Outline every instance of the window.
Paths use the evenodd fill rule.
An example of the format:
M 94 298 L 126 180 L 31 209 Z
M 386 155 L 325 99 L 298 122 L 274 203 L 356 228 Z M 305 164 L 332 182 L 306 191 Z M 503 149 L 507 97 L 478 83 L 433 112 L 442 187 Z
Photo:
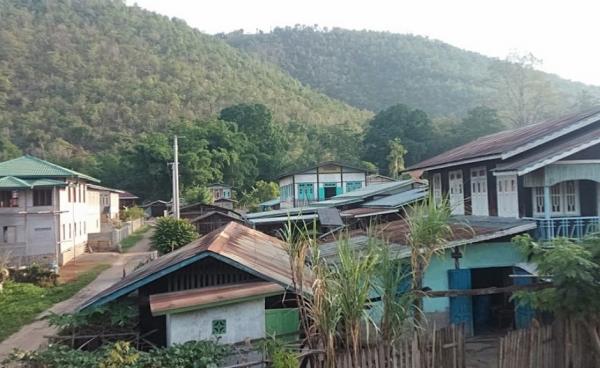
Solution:
M 0 191 L 0 207 L 6 208 L 9 207 L 18 207 L 18 192 L 16 191 L 8 191 L 4 190 L 6 191 Z
M 312 201 L 314 196 L 313 188 L 313 184 L 311 183 L 300 183 L 299 182 L 298 187 L 299 200 L 304 201 Z
M 3 226 L 2 229 L 2 241 L 5 243 L 15 243 L 16 241 L 16 227 L 14 226 Z
M 33 206 L 51 206 L 52 204 L 52 189 L 34 189 L 33 192 Z
M 226 320 L 224 319 L 219 319 L 217 320 L 213 320 L 212 323 L 212 334 L 215 335 L 222 335 L 226 334 Z
M 353 181 L 355 182 L 347 182 L 346 185 L 346 192 L 351 192 L 362 188 L 362 182 L 358 181 Z
M 69 222 L 69 237 L 67 238 L 71 239 L 72 237 L 72 226 Z
M 442 198 L 442 190 L 441 173 L 440 173 L 433 174 L 432 179 L 433 198 L 436 203 L 437 203 L 441 202 Z
M 66 224 L 63 224 L 62 227 L 62 235 L 61 239 L 64 240 L 66 239 Z
M 550 189 L 550 193 L 551 215 L 558 216 L 575 216 L 579 215 L 579 200 L 578 181 L 567 181 L 553 185 Z M 542 216 L 545 214 L 544 187 L 537 187 L 532 188 L 533 210 L 534 216 Z
M 73 237 L 77 237 L 77 223 L 74 223 L 73 226 Z

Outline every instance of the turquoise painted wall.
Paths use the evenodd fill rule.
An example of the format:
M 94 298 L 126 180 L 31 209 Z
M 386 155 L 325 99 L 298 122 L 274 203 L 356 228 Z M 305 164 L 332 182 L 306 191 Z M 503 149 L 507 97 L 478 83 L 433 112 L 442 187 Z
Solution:
M 526 260 L 515 246 L 509 242 L 503 243 L 483 243 L 465 246 L 461 247 L 461 251 L 464 257 L 460 259 L 460 268 L 466 268 L 506 267 L 516 265 L 517 263 L 526 262 Z M 447 271 L 454 268 L 454 260 L 450 255 L 451 250 L 447 250 L 443 255 L 436 256 L 435 255 L 426 271 L 424 281 L 424 285 L 435 291 L 448 289 L 448 282 Z M 446 311 L 449 307 L 449 298 L 428 298 L 424 300 L 424 308 L 425 312 L 441 312 Z

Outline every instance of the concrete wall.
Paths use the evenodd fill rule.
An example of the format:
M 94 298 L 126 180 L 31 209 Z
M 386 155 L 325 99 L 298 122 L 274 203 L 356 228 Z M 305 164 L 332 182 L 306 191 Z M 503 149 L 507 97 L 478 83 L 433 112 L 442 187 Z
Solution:
M 212 338 L 212 320 L 226 319 L 226 334 L 221 335 L 221 342 L 229 344 L 244 341 L 248 339 L 255 339 L 265 337 L 265 302 L 264 298 L 223 306 L 202 310 L 167 315 L 167 346 L 177 343 L 182 343 L 193 340 L 206 340 Z

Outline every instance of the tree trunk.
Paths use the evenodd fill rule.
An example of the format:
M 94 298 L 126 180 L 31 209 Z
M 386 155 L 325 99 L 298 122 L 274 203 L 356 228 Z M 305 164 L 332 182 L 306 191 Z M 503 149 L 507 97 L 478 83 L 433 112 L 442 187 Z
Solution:
M 591 340 L 591 344 L 593 348 L 597 358 L 600 359 L 600 337 L 598 333 L 597 326 L 595 319 L 591 321 L 581 321 L 581 322 L 585 327 L 589 335 Z

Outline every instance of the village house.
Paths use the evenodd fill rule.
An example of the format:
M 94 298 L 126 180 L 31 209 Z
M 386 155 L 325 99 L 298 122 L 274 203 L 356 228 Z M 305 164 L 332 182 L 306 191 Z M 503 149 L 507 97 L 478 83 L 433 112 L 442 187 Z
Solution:
M 242 224 L 246 223 L 241 214 L 233 210 L 221 206 L 202 203 L 195 203 L 184 206 L 180 208 L 180 217 L 189 221 L 195 227 L 197 232 L 201 235 L 207 234 L 223 226 L 232 221 Z
M 534 219 L 538 225 L 537 237 L 545 239 L 559 236 L 577 238 L 599 230 L 600 200 L 600 107 L 587 111 L 531 125 L 486 136 L 409 167 L 409 171 L 423 172 L 423 176 L 429 180 L 433 199 L 440 200 L 444 195 L 448 198 L 454 214 L 461 215 L 490 216 Z
M 316 201 L 322 201 L 338 195 L 360 189 L 366 186 L 368 171 L 364 169 L 353 166 L 331 161 L 328 161 L 300 170 L 290 172 L 282 175 L 278 178 L 280 191 L 280 208 L 289 208 L 307 206 Z
M 120 206 L 120 196 L 123 192 L 123 191 L 94 184 L 88 184 L 88 189 L 94 191 L 98 192 L 100 205 L 101 221 L 104 224 L 119 220 Z
M 277 335 L 295 333 L 299 327 L 299 319 L 296 307 L 289 258 L 283 243 L 278 239 L 234 222 L 230 223 L 173 252 L 166 254 L 136 270 L 109 288 L 99 293 L 83 305 L 82 309 L 96 307 L 129 296 L 136 298 L 140 316 L 140 331 L 143 335 L 155 330 L 148 338 L 158 345 L 167 346 L 192 340 L 204 340 L 218 336 L 223 343 L 237 343 Z
M 97 179 L 32 156 L 23 156 L 18 158 L 0 163 L 0 252 L 8 252 L 15 264 L 27 264 L 34 261 L 42 264 L 61 266 L 85 252 L 88 233 L 100 231 L 100 192 L 88 189 L 88 185 L 99 182 Z
M 131 193 L 126 191 L 121 191 L 119 194 L 119 205 L 121 209 L 130 208 L 138 205 L 139 203 L 140 198 L 134 194 Z
M 234 209 L 236 201 L 233 198 L 234 195 L 232 187 L 226 184 L 220 183 L 214 183 L 207 186 L 212 195 L 212 200 L 213 204 L 227 209 Z

